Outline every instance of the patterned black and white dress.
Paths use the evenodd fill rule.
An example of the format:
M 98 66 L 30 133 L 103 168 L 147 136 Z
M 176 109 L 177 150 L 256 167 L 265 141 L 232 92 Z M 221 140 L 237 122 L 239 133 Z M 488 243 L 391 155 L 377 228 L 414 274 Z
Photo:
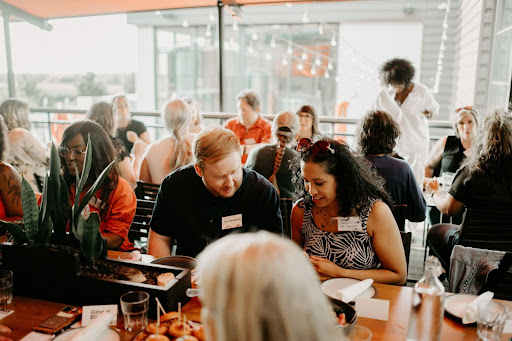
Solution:
M 361 211 L 360 216 L 363 232 L 355 231 L 328 232 L 322 230 L 315 225 L 312 215 L 312 206 L 306 204 L 301 232 L 304 243 L 304 249 L 308 254 L 318 256 L 329 260 L 339 266 L 346 269 L 353 269 L 360 270 L 380 268 L 380 263 L 374 249 L 366 228 L 368 218 L 370 211 L 377 199 L 372 199 Z

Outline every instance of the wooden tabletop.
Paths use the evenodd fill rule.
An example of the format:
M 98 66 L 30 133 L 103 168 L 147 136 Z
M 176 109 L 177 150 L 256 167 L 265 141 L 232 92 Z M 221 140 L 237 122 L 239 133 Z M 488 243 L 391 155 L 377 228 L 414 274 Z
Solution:
M 405 340 L 407 336 L 408 324 L 411 304 L 412 288 L 379 284 L 373 284 L 377 290 L 376 298 L 390 301 L 389 321 L 382 321 L 360 317 L 357 323 L 368 327 L 373 333 L 373 340 Z M 2 306 L 3 308 L 14 309 L 14 313 L 4 318 L 0 322 L 12 329 L 12 334 L 5 334 L 14 340 L 18 340 L 30 333 L 32 328 L 47 318 L 53 315 L 67 305 L 29 298 L 15 296 L 11 304 Z M 445 315 L 442 330 L 442 340 L 477 340 L 476 325 L 463 325 L 459 322 Z M 197 298 L 193 298 L 183 307 L 182 312 L 191 320 L 200 321 L 200 313 L 201 307 Z M 128 332 L 123 329 L 122 315 L 119 314 L 117 328 L 123 341 L 130 340 L 137 334 Z M 512 311 L 512 301 L 499 301 L 507 305 Z M 509 340 L 512 334 L 504 334 L 502 340 Z

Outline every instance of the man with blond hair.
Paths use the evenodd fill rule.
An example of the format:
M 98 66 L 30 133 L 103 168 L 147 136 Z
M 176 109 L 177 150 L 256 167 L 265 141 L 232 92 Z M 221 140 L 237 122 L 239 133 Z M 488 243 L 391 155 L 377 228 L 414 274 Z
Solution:
M 260 100 L 257 94 L 252 90 L 244 90 L 237 95 L 237 102 L 238 116 L 230 119 L 225 123 L 224 127 L 233 131 L 239 139 L 242 149 L 242 163 L 245 164 L 248 155 L 251 150 L 266 143 L 270 142 L 271 138 L 271 122 L 260 116 Z
M 158 258 L 170 256 L 173 243 L 177 242 L 176 254 L 194 257 L 210 243 L 230 233 L 264 230 L 282 234 L 282 222 L 279 204 L 279 196 L 270 182 L 256 172 L 242 167 L 240 142 L 232 131 L 218 127 L 213 127 L 202 131 L 195 139 L 193 145 L 195 164 L 180 168 L 168 175 L 163 181 L 159 191 L 150 225 L 148 253 Z

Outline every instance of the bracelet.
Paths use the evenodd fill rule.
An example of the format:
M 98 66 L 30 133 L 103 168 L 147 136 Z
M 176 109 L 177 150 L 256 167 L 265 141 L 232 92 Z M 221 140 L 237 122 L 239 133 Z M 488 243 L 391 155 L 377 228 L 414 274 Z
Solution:
M 439 191 L 433 191 L 431 194 L 431 198 L 433 198 L 434 194 L 438 192 Z

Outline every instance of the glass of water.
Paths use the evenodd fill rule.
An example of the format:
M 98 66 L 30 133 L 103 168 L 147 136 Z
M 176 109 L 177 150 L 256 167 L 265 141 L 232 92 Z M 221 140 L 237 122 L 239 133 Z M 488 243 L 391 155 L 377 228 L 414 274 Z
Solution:
M 120 304 L 124 319 L 124 326 L 126 330 L 131 331 L 139 331 L 145 329 L 148 323 L 149 294 L 145 292 L 141 291 L 131 291 L 122 295 L 120 299 Z
M 504 325 L 507 317 L 508 309 L 503 305 L 495 301 L 484 301 L 478 303 L 477 331 L 479 340 L 488 341 L 500 340 Z
M 0 305 L 2 305 L 11 303 L 13 296 L 13 272 L 9 270 L 0 270 Z

